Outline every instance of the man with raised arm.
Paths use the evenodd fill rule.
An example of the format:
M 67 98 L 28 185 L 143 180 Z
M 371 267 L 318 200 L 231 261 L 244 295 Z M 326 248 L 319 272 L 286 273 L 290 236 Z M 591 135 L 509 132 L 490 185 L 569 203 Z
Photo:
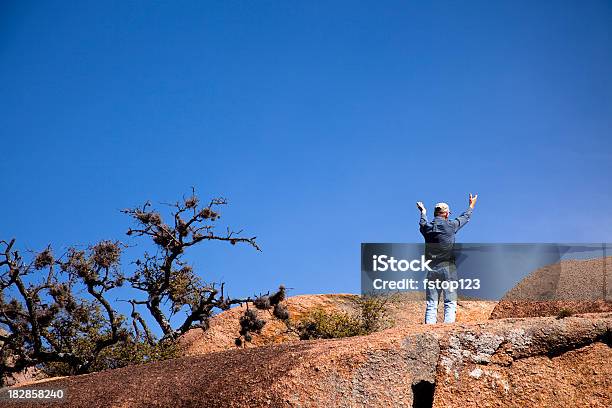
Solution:
M 438 304 L 441 294 L 444 293 L 444 323 L 456 322 L 457 296 L 456 290 L 440 288 L 442 282 L 447 282 L 446 287 L 453 286 L 448 283 L 457 281 L 457 274 L 452 253 L 453 246 L 455 242 L 455 234 L 470 220 L 478 195 L 469 194 L 469 208 L 457 218 L 449 221 L 450 209 L 448 204 L 442 202 L 435 205 L 434 218 L 430 223 L 427 219 L 426 208 L 422 202 L 417 202 L 417 208 L 421 211 L 420 223 L 420 232 L 424 237 L 426 245 L 425 253 L 427 258 L 433 260 L 430 264 L 431 270 L 427 273 L 426 282 L 426 303 L 425 324 L 435 324 L 437 320 L 437 314 Z

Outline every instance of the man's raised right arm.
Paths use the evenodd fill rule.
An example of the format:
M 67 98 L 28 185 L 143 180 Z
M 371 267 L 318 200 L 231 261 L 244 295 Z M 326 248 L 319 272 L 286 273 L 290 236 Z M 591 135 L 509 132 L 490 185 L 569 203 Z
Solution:
M 420 219 L 419 223 L 421 231 L 425 226 L 426 226 L 428 221 L 427 222 L 426 208 L 425 208 L 423 203 L 421 202 L 417 202 L 416 205 L 420 212 Z

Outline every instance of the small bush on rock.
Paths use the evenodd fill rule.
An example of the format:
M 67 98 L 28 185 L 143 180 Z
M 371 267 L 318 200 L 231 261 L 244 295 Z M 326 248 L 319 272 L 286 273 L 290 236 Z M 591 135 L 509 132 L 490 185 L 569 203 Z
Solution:
M 300 318 L 291 328 L 303 340 L 341 338 L 370 334 L 390 327 L 392 323 L 388 313 L 387 303 L 390 298 L 381 296 L 364 296 L 356 299 L 356 312 L 328 311 L 322 308 L 317 308 L 312 310 Z

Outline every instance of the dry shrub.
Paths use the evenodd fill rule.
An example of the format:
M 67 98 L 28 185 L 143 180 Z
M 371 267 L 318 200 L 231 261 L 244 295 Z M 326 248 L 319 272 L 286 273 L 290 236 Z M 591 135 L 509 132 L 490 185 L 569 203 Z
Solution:
M 322 308 L 316 308 L 310 311 L 300 318 L 292 327 L 302 340 L 340 338 L 371 334 L 371 333 L 385 329 L 392 325 L 392 321 L 389 316 L 387 304 L 391 298 L 386 296 L 362 296 L 355 301 L 356 305 L 355 312 L 328 311 Z
M 556 318 L 558 319 L 556 320 L 563 319 L 569 317 L 571 317 L 573 314 L 571 310 L 566 308 L 562 308 L 557 314 Z

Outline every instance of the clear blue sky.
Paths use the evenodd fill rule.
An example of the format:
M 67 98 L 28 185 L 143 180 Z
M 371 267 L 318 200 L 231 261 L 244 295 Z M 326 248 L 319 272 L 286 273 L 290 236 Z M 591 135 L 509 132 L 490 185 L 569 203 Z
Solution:
M 51 2 L 3 1 L 0 6 L 0 139 L 2 185 L 0 237 L 17 237 L 21 248 L 39 249 L 49 243 L 61 248 L 73 243 L 87 244 L 106 238 L 129 239 L 124 234 L 130 222 L 117 210 L 151 200 L 158 202 L 175 200 L 195 186 L 204 197 L 222 195 L 231 201 L 221 220 L 258 237 L 264 252 L 219 245 L 200 246 L 190 258 L 208 280 L 225 280 L 234 295 L 247 295 L 285 283 L 294 293 L 359 292 L 360 242 L 419 242 L 415 201 L 448 201 L 456 213 L 467 205 L 467 192 L 478 192 L 480 199 L 471 224 L 460 233 L 463 242 L 612 242 L 612 2 L 596 1 L 414 2 L 407 1 L 361 2 L 213 1 L 209 2 L 131 1 Z

